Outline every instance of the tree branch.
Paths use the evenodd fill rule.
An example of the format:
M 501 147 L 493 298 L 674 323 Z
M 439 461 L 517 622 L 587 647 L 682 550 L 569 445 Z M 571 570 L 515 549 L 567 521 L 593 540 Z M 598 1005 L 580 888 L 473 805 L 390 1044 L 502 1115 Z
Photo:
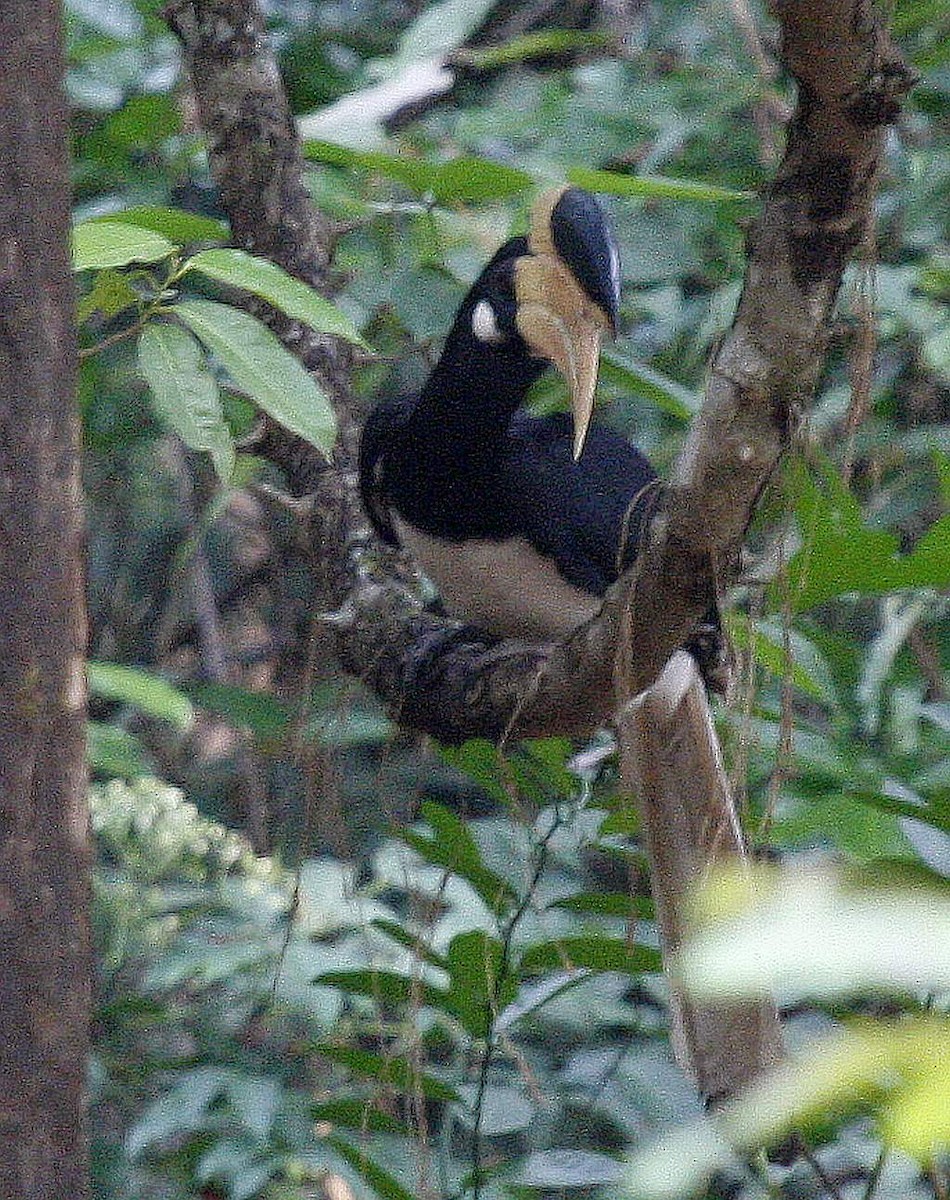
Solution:
M 401 724 L 429 732 L 444 741 L 587 732 L 611 717 L 619 701 L 648 687 L 700 620 L 716 591 L 734 578 L 739 549 L 759 495 L 813 394 L 823 365 L 829 322 L 847 257 L 860 242 L 872 205 L 884 125 L 893 120 L 913 78 L 880 25 L 872 0 L 775 0 L 774 10 L 783 27 L 783 59 L 800 86 L 784 158 L 748 239 L 749 260 L 739 311 L 711 366 L 705 404 L 693 424 L 639 562 L 610 590 L 600 614 L 562 644 L 538 646 L 499 640 L 426 613 L 410 589 L 406 561 L 380 548 L 368 531 L 355 493 L 354 452 L 359 421 L 348 384 L 348 352 L 338 344 L 274 313 L 268 316 L 275 330 L 317 376 L 336 404 L 342 430 L 331 471 L 314 450 L 267 421 L 252 447 L 283 468 L 294 493 L 313 492 L 311 536 L 319 573 L 315 604 L 327 612 L 339 660 L 377 692 Z M 182 42 L 208 143 L 211 168 L 238 245 L 272 260 L 326 292 L 333 231 L 310 204 L 302 185 L 300 149 L 255 0 L 172 0 L 165 13 Z

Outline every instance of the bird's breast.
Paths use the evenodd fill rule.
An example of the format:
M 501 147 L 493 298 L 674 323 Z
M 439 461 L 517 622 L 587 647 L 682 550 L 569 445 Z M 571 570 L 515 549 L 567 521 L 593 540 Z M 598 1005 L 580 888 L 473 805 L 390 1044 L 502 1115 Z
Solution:
M 451 613 L 497 636 L 518 638 L 529 641 L 545 641 L 563 638 L 597 613 L 600 606 L 600 598 L 578 588 L 563 578 L 552 560 L 541 554 L 525 538 L 517 537 L 497 541 L 480 539 L 450 541 L 427 534 L 397 518 L 395 523 L 401 543 L 411 552 L 438 590 Z

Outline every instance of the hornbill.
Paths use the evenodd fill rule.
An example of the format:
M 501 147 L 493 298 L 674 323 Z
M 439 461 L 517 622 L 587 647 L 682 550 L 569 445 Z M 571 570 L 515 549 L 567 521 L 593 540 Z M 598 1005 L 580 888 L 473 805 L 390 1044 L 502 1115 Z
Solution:
M 447 608 L 485 632 L 537 642 L 561 639 L 595 614 L 605 591 L 635 556 L 661 489 L 650 462 L 618 434 L 591 423 L 601 337 L 617 331 L 620 268 L 616 246 L 597 200 L 573 186 L 542 196 L 533 210 L 528 236 L 511 239 L 498 250 L 464 298 L 437 364 L 417 397 L 381 403 L 365 425 L 360 452 L 360 483 L 364 504 L 378 534 L 388 543 L 408 548 L 439 590 Z M 680 945 L 691 888 L 715 859 L 743 860 L 743 845 L 702 680 L 688 655 L 676 651 L 653 686 L 617 710 L 623 782 L 637 795 L 664 955 Z M 671 1025 L 676 1056 L 707 1098 L 726 1096 L 779 1057 L 780 1041 L 774 1005 L 757 1001 L 721 1010 L 687 998 L 671 983 Z M 721 690 L 728 672 L 715 604 L 685 648 L 692 653 L 707 685 Z M 551 363 L 566 377 L 573 413 L 535 418 L 519 410 L 529 388 Z
M 382 402 L 367 420 L 360 447 L 360 484 L 364 505 L 378 534 L 390 545 L 407 547 L 436 586 L 450 612 L 495 635 L 541 642 L 562 638 L 597 612 L 603 593 L 636 556 L 641 532 L 660 495 L 659 481 L 648 459 L 618 433 L 591 423 L 602 336 L 618 331 L 620 275 L 617 246 L 597 199 L 576 186 L 545 192 L 533 208 L 528 236 L 509 239 L 494 255 L 463 299 L 439 360 L 418 396 Z M 569 383 L 572 413 L 535 417 L 519 410 L 528 389 L 552 363 Z M 708 661 L 711 630 L 719 630 L 715 612 L 694 647 Z

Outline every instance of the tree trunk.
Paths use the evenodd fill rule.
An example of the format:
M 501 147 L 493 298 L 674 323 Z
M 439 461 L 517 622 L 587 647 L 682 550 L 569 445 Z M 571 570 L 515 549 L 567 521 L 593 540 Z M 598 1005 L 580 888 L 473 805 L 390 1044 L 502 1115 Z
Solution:
M 56 0 L 5 0 L 0 7 L 0 1195 L 6 1200 L 81 1200 L 89 1194 L 84 1110 L 89 1008 L 88 855 L 84 751 L 85 687 L 83 669 L 85 622 L 81 564 L 81 525 L 73 291 L 68 260 L 69 202 L 67 117 L 62 85 L 64 66 L 60 5 Z

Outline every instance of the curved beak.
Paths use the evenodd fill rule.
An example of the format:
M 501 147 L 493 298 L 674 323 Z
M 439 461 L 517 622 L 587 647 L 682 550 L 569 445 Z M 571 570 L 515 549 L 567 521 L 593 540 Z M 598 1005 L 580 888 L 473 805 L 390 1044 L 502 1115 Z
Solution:
M 516 324 L 531 352 L 552 362 L 565 379 L 570 390 L 574 427 L 573 453 L 575 460 L 581 455 L 593 410 L 601 341 L 605 334 L 616 334 L 619 307 L 619 262 L 615 243 L 600 206 L 593 197 L 577 188 L 562 188 L 541 196 L 532 213 L 528 253 L 515 263 Z

